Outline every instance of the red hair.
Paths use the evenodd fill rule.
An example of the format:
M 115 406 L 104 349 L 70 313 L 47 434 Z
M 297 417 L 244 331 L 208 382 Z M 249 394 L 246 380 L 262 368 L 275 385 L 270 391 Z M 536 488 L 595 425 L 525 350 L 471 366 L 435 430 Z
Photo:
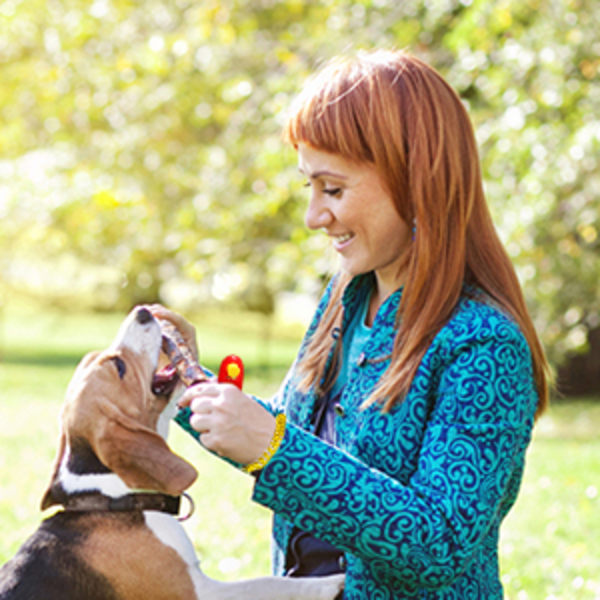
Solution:
M 548 400 L 548 367 L 542 347 L 529 316 L 515 271 L 494 227 L 484 195 L 477 148 L 470 119 L 458 95 L 435 70 L 415 57 L 403 52 L 376 51 L 359 53 L 355 59 L 338 59 L 330 63 L 307 84 L 295 102 L 284 130 L 284 137 L 295 146 L 301 142 L 348 159 L 373 164 L 393 199 L 399 214 L 406 223 L 417 222 L 417 234 L 406 256 L 406 278 L 398 315 L 398 329 L 390 365 L 365 406 L 380 400 L 386 411 L 403 398 L 431 341 L 449 319 L 458 301 L 465 282 L 479 286 L 517 322 L 529 345 L 539 397 L 537 416 L 546 408 Z M 299 365 L 305 389 L 327 376 L 321 389 L 329 389 L 336 378 L 335 360 L 329 373 L 324 373 L 332 343 L 331 330 L 342 322 L 341 297 L 349 276 L 342 274 L 335 285 L 330 303 Z

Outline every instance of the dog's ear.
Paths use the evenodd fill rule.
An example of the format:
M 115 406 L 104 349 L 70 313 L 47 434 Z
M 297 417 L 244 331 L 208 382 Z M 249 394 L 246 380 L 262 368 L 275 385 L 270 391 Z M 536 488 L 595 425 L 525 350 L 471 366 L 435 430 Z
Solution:
M 61 431 L 59 443 L 59 448 L 55 460 L 52 477 L 51 478 L 50 483 L 42 498 L 41 505 L 41 511 L 45 510 L 51 506 L 56 504 L 60 504 L 60 499 L 56 497 L 58 481 L 58 472 L 64 455 L 66 444 L 66 435 Z
M 57 497 L 58 475 L 60 467 L 66 448 L 66 425 L 65 420 L 68 414 L 67 407 L 70 398 L 77 393 L 75 391 L 80 384 L 81 379 L 85 370 L 99 355 L 100 351 L 93 351 L 88 353 L 82 358 L 77 367 L 67 389 L 66 396 L 66 403 L 61 412 L 60 419 L 60 428 L 59 447 L 55 459 L 50 483 L 42 498 L 41 505 L 42 510 L 56 504 L 60 504 L 61 500 Z
M 130 488 L 155 490 L 172 495 L 179 495 L 193 483 L 198 475 L 196 469 L 182 458 L 173 453 L 160 435 L 135 421 L 121 412 L 117 418 L 105 419 L 103 424 L 98 424 L 97 431 L 93 444 L 96 453 L 101 462 L 120 477 Z

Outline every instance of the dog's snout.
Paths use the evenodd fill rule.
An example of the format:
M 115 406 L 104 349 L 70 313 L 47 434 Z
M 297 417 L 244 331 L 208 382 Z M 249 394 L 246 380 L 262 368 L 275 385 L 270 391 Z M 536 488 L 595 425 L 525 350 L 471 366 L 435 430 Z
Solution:
M 141 324 L 145 324 L 153 320 L 153 317 L 151 313 L 148 309 L 144 308 L 140 308 L 137 312 L 136 314 L 136 318 L 137 322 Z

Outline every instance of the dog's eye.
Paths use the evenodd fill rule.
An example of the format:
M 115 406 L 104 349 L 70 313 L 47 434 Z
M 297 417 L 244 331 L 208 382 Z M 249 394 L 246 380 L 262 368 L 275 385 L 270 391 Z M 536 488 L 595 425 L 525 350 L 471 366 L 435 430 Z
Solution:
M 121 378 L 122 380 L 126 372 L 126 365 L 122 358 L 121 359 L 119 356 L 115 356 L 110 359 L 114 362 L 118 372 L 120 380 Z

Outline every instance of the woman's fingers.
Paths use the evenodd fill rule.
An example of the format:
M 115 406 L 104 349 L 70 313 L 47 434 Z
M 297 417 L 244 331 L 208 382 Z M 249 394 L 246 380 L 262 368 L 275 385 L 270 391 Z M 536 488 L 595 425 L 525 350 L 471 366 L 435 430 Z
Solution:
M 201 382 L 187 388 L 178 402 L 178 407 L 181 408 L 189 407 L 195 412 L 208 412 L 208 407 L 212 405 L 212 399 L 218 397 L 220 393 L 218 387 L 214 384 L 205 382 Z M 195 406 L 191 405 L 195 402 Z
M 194 413 L 190 418 L 190 424 L 192 428 L 201 434 L 204 434 L 210 432 L 210 418 L 208 418 L 204 415 Z
M 196 339 L 196 332 L 195 327 L 188 322 L 183 316 L 159 304 L 147 305 L 148 310 L 152 313 L 154 317 L 172 323 L 182 335 L 186 344 L 187 344 L 196 360 L 198 359 L 198 355 Z
M 252 398 L 245 394 L 232 384 L 221 384 L 212 382 L 192 386 L 186 390 L 179 406 L 189 406 L 191 410 L 190 426 L 201 434 L 200 442 L 208 449 L 242 464 L 247 464 L 255 460 L 265 451 L 272 437 L 275 427 L 275 418 Z

